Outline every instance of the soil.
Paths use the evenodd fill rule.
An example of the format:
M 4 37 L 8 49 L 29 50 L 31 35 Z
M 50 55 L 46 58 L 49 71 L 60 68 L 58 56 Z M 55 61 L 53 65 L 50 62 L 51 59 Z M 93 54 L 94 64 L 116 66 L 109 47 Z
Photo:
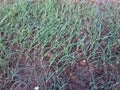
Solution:
M 35 50 L 35 48 L 28 50 L 29 49 L 23 50 L 21 46 L 17 44 L 18 45 L 12 45 L 9 43 L 10 44 L 5 44 L 7 45 L 7 49 L 14 53 L 11 57 L 11 59 L 14 61 L 8 63 L 8 66 L 3 67 L 5 68 L 0 68 L 0 90 L 10 90 L 11 87 L 12 89 L 13 90 L 34 90 L 34 87 L 39 86 L 40 86 L 41 90 L 48 90 L 50 87 L 53 88 L 54 79 L 54 77 L 58 83 L 62 80 L 66 82 L 67 83 L 64 89 L 67 90 L 92 90 L 90 89 L 99 90 L 103 90 L 105 86 L 106 82 L 109 82 L 108 86 L 109 88 L 109 90 L 118 90 L 120 87 L 120 83 L 118 82 L 117 84 L 116 82 L 120 77 L 120 63 L 116 63 L 111 65 L 107 63 L 103 63 L 101 59 L 101 63 L 97 64 L 95 60 L 96 59 L 91 58 L 93 59 L 86 60 L 84 55 L 80 54 L 83 50 L 79 49 L 77 52 L 76 46 L 74 47 L 73 48 L 72 52 L 75 52 L 72 54 L 79 54 L 81 55 L 79 56 L 84 58 L 83 59 L 79 59 L 79 58 L 75 60 L 74 64 L 67 64 L 67 65 L 61 73 L 59 71 L 57 72 L 54 67 L 58 65 L 59 68 L 61 68 L 63 63 L 55 63 L 50 67 L 49 68 L 50 62 L 50 58 L 51 56 L 54 52 L 49 53 L 43 58 L 39 56 L 40 54 L 41 46 L 38 46 Z M 120 55 L 120 47 L 113 47 L 112 52 L 116 55 Z M 51 72 L 54 72 L 53 76 L 46 80 Z M 73 42 L 77 42 L 76 37 L 74 37 L 72 41 Z M 46 48 L 50 48 L 51 45 L 50 44 L 46 46 Z M 112 61 L 116 59 L 115 57 L 112 57 L 111 60 Z M 101 52 L 102 54 L 101 50 L 98 50 L 99 55 Z M 56 90 L 60 90 L 60 86 L 59 88 L 58 86 Z M 62 55 L 61 53 L 61 56 L 57 58 L 59 59 Z M 55 78 L 55 77 L 56 76 L 54 75 L 59 76 Z M 103 33 L 104 35 L 107 31 L 104 33 Z M 88 55 L 90 53 L 89 51 Z

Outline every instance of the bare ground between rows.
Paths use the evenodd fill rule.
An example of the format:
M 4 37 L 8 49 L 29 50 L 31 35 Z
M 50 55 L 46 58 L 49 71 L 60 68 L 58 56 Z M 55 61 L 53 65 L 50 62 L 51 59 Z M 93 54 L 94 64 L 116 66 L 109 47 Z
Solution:
M 10 90 L 11 87 L 12 89 L 13 90 L 34 90 L 34 87 L 39 86 L 40 86 L 41 90 L 47 90 L 51 87 L 52 88 L 54 88 L 54 85 L 55 81 L 59 84 L 60 84 L 61 81 L 67 82 L 64 88 L 66 90 L 89 90 L 92 88 L 99 90 L 103 90 L 105 86 L 103 85 L 107 84 L 109 88 L 109 90 L 118 90 L 120 87 L 120 83 L 116 81 L 120 79 L 120 63 L 116 63 L 111 65 L 102 61 L 97 64 L 97 61 L 96 63 L 95 58 L 93 59 L 86 60 L 84 55 L 81 54 L 81 50 L 77 51 L 76 52 L 76 47 L 73 47 L 75 53 L 73 54 L 80 54 L 81 58 L 82 57 L 84 58 L 82 60 L 78 58 L 75 60 L 73 64 L 66 64 L 63 69 L 62 71 L 56 71 L 55 69 L 56 67 L 61 68 L 65 62 L 62 62 L 58 63 L 57 61 L 52 64 L 50 68 L 50 54 L 46 54 L 46 56 L 42 57 L 40 55 L 40 51 L 41 49 L 39 47 L 35 49 L 34 48 L 30 50 L 28 49 L 24 50 L 20 55 L 21 50 L 22 52 L 22 48 L 19 46 L 21 45 L 9 45 L 8 48 L 9 49 L 14 53 L 11 57 L 11 60 L 5 68 L 0 68 L 0 86 L 1 90 Z M 120 47 L 114 47 L 112 52 L 118 55 L 120 54 Z M 57 88 L 55 89 L 59 90 L 60 88 L 60 86 L 58 85 Z M 110 59 L 113 61 L 116 59 L 114 57 Z M 109 83 L 109 84 L 106 83 L 110 82 Z M 90 62 L 95 62 L 93 63 Z M 49 80 L 48 78 L 49 76 Z

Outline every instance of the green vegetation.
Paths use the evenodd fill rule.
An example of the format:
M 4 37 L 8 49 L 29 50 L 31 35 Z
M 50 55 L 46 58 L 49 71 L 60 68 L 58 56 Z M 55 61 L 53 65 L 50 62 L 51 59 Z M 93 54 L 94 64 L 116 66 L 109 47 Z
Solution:
M 69 85 L 70 76 L 68 74 L 67 80 L 64 74 L 65 70 L 69 67 L 70 69 L 68 73 L 76 72 L 79 74 L 84 76 L 85 72 L 83 74 L 84 68 L 90 68 L 91 66 L 98 67 L 102 66 L 105 71 L 96 77 L 95 78 L 94 71 L 96 70 L 87 70 L 91 73 L 87 77 L 92 77 L 88 89 L 85 88 L 81 90 L 104 90 L 118 90 L 118 87 L 120 87 L 120 77 L 118 73 L 120 73 L 120 67 L 118 67 L 120 64 L 120 41 L 119 43 L 120 37 L 120 7 L 115 4 L 110 3 L 104 4 L 101 6 L 94 5 L 90 3 L 68 4 L 59 4 L 53 0 L 41 0 L 37 3 L 26 2 L 28 3 L 19 1 L 19 2 L 12 5 L 4 6 L 0 11 L 0 71 L 0 89 L 4 89 L 10 87 L 10 90 L 18 90 L 23 83 L 27 88 L 30 87 L 30 81 L 34 78 L 31 76 L 37 76 L 38 80 L 34 80 L 40 88 L 40 90 L 58 90 L 58 88 L 62 90 L 66 89 L 66 86 L 70 86 Z M 31 62 L 32 69 L 30 72 L 28 78 L 26 76 L 27 82 L 22 79 L 22 75 L 20 73 L 22 69 L 27 70 L 27 62 Z M 82 60 L 86 60 L 87 64 L 86 66 L 81 66 L 77 64 Z M 76 65 L 83 70 L 77 71 L 73 69 Z M 19 65 L 21 59 L 23 63 L 25 62 L 26 66 L 24 65 L 21 68 Z M 41 63 L 36 66 L 35 61 L 36 59 L 36 63 Z M 102 81 L 103 77 L 107 81 Z M 79 78 L 79 82 L 83 81 Z M 38 76 L 38 71 L 42 71 L 40 72 Z M 32 88 L 27 90 L 33 90 Z M 34 67 L 39 67 L 37 69 Z M 4 79 L 2 82 L 2 77 Z

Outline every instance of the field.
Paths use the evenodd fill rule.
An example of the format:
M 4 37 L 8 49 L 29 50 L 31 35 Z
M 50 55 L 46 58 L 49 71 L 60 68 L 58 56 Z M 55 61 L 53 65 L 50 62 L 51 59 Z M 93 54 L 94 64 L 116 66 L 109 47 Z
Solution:
M 39 90 L 35 88 L 39 88 L 41 90 L 120 90 L 120 5 L 111 2 L 103 3 L 99 6 L 90 2 L 80 3 L 82 2 L 76 3 L 64 3 L 60 4 L 54 0 L 40 0 L 36 3 L 31 2 L 25 2 L 20 0 L 16 3 L 3 5 L 0 10 L 0 90 Z

